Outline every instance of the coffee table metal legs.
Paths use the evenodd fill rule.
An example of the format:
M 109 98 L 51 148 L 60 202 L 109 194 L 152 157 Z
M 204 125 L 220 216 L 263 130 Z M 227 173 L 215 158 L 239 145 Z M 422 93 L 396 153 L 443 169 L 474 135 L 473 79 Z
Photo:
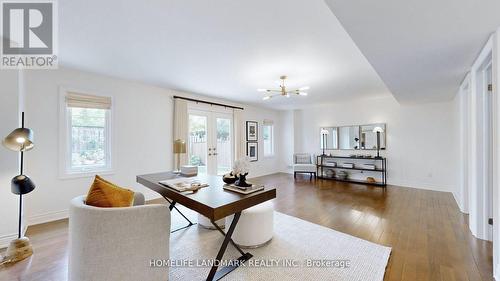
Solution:
M 182 217 L 188 221 L 188 225 L 171 231 L 171 233 L 173 233 L 180 230 L 187 228 L 196 224 L 196 223 L 191 222 L 180 210 L 175 207 L 176 202 L 175 201 L 171 201 L 168 199 L 164 197 L 165 200 L 170 203 L 169 209 L 171 212 L 174 208 Z
M 252 258 L 252 254 L 243 252 L 241 248 L 231 239 L 233 233 L 241 215 L 241 212 L 235 213 L 232 223 L 225 233 L 212 219 L 211 222 L 220 233 L 225 237 L 223 242 L 215 259 L 215 263 L 212 267 L 206 280 L 209 281 L 215 281 L 219 280 L 234 270 L 239 267 L 239 265 Z M 229 243 L 231 243 L 238 251 L 242 255 L 236 260 L 239 262 L 233 262 L 232 265 L 223 267 L 219 271 L 218 269 L 219 267 L 217 263 L 221 262 L 225 252 Z M 171 233 L 184 229 L 196 224 L 192 222 L 179 210 L 175 207 L 176 203 L 175 201 L 170 201 L 169 199 L 165 198 L 170 204 L 169 209 L 171 212 L 174 208 L 182 216 L 188 221 L 188 225 L 184 227 L 179 228 L 175 230 L 171 231 Z
M 223 242 L 216 257 L 214 267 L 213 265 L 206 280 L 208 281 L 219 280 L 229 273 L 236 269 L 240 264 L 248 260 L 253 257 L 250 253 L 244 253 L 234 242 L 231 238 L 235 228 L 241 215 L 241 211 L 235 214 L 233 220 L 226 234 Z M 235 248 L 243 255 L 237 259 L 238 262 L 231 263 L 234 265 L 224 267 L 219 270 L 217 263 L 222 261 L 222 259 L 230 241 Z M 223 235 L 224 233 L 216 223 L 213 220 L 212 223 Z
M 242 250 L 232 239 L 233 238 L 229 238 L 229 239 L 231 243 L 241 254 L 241 255 L 245 255 L 245 254 Z M 222 230 L 220 226 L 218 225 L 213 221 L 211 221 L 211 222 L 218 231 L 225 237 L 226 235 L 226 233 Z

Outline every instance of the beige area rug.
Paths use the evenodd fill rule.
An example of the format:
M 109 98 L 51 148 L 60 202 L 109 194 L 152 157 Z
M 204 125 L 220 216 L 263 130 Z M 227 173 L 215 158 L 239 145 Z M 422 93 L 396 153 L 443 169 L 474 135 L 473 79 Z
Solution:
M 261 248 L 246 250 L 254 255 L 251 265 L 249 260 L 243 266 L 228 274 L 221 280 L 280 280 L 349 281 L 382 281 L 391 251 L 391 247 L 386 247 L 293 217 L 275 211 L 274 237 L 268 245 Z M 178 264 L 169 269 L 169 280 L 206 280 L 210 267 L 203 267 L 204 263 L 215 257 L 223 240 L 222 234 L 215 230 L 206 230 L 196 225 L 189 228 L 171 234 L 170 253 L 170 258 Z M 172 216 L 172 229 L 185 225 L 185 220 L 174 210 Z M 223 259 L 228 260 L 239 258 L 239 253 L 230 243 Z M 196 215 L 188 210 L 185 214 L 193 221 L 196 221 Z M 185 266 L 190 262 L 192 266 Z M 310 266 L 314 262 L 316 266 Z

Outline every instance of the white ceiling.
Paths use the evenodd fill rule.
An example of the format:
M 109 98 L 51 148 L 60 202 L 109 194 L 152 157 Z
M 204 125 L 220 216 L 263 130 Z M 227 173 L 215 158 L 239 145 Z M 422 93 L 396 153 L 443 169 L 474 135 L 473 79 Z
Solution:
M 136 80 L 155 85 L 248 103 L 265 105 L 276 108 L 293 108 L 313 104 L 353 99 L 389 96 L 390 92 L 332 13 L 323 0 L 256 0 L 250 1 L 216 0 L 211 1 L 179 0 L 124 1 L 116 0 L 73 0 L 59 2 L 59 56 L 61 65 L 122 78 Z M 270 101 L 261 101 L 262 95 L 255 89 L 272 87 L 279 76 L 284 74 L 289 76 L 288 85 L 292 87 L 311 86 L 308 97 L 277 98 Z
M 380 0 L 375 1 L 355 0 L 325 0 L 360 49 L 373 66 L 398 101 L 403 102 L 415 102 L 449 100 L 455 95 L 462 80 L 491 33 L 500 25 L 500 1 L 496 0 Z

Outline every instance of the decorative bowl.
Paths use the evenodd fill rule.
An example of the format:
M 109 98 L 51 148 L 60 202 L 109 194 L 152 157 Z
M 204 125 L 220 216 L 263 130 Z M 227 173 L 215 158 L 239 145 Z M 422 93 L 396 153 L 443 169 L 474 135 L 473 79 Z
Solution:
M 223 181 L 227 184 L 231 184 L 235 183 L 238 178 L 235 176 L 231 174 L 227 174 L 223 176 Z

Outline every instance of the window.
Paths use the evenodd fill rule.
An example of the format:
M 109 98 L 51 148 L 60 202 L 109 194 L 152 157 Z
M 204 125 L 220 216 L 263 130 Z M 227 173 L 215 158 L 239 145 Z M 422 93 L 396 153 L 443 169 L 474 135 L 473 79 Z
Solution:
M 109 171 L 111 168 L 111 141 L 110 128 L 111 98 L 79 94 L 70 92 L 65 95 L 65 121 L 67 125 L 65 135 L 66 142 L 65 161 L 65 174 L 75 174 L 99 172 Z
M 266 120 L 264 121 L 263 130 L 263 137 L 264 153 L 264 157 L 267 157 L 275 155 L 274 154 L 274 126 L 271 121 Z

